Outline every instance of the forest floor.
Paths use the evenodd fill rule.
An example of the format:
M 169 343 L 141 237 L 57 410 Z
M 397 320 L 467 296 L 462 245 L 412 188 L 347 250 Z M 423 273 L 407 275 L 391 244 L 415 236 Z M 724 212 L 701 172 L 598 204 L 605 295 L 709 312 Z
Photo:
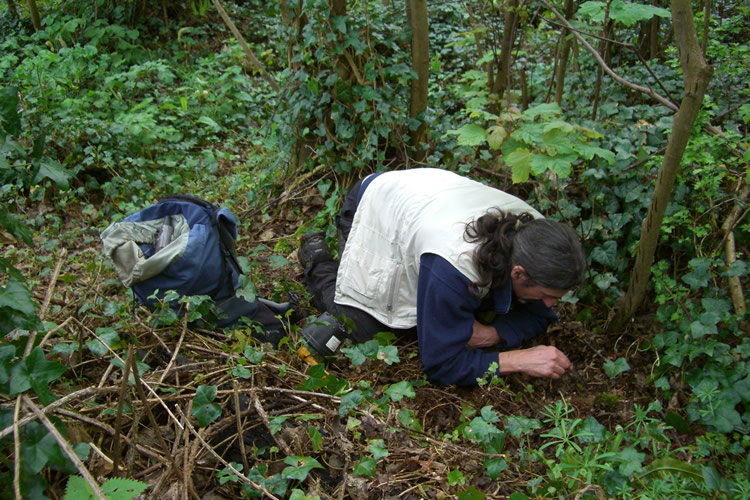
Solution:
M 563 399 L 572 411 L 569 418 L 593 418 L 610 430 L 631 423 L 635 405 L 645 407 L 659 396 L 647 381 L 657 360 L 645 341 L 653 335 L 650 322 L 633 323 L 625 332 L 615 335 L 592 331 L 574 318 L 576 305 L 564 304 L 557 310 L 562 319 L 534 342 L 555 345 L 568 355 L 575 369 L 558 380 L 506 376 L 502 384 L 468 388 L 427 384 L 421 371 L 416 335 L 396 338 L 400 362 L 389 365 L 374 359 L 355 367 L 343 354 L 323 360 L 327 372 L 355 387 L 372 387 L 374 402 L 388 385 L 407 380 L 415 382 L 415 396 L 381 406 L 375 404 L 359 406 L 348 417 L 340 417 L 340 396 L 304 388 L 311 366 L 297 355 L 298 328 L 291 328 L 290 339 L 275 350 L 237 333 L 221 333 L 191 328 L 182 322 L 153 327 L 148 310 L 134 310 L 126 291 L 104 264 L 97 230 L 87 229 L 93 215 L 73 208 L 67 210 L 58 242 L 40 241 L 33 263 L 46 262 L 49 269 L 41 273 L 18 266 L 26 276 L 38 276 L 34 291 L 41 304 L 48 295 L 49 303 L 43 309 L 44 320 L 60 325 L 43 340 L 47 352 L 56 344 L 79 340 L 81 348 L 71 353 L 51 355 L 69 369 L 51 390 L 66 403 L 49 410 L 66 423 L 70 440 L 92 442 L 102 453 L 92 452 L 85 464 L 96 478 L 114 477 L 114 465 L 106 456 L 116 458 L 121 475 L 150 483 L 150 498 L 235 498 L 242 481 L 221 484 L 216 473 L 226 467 L 220 460 L 244 465 L 245 471 L 262 462 L 267 467 L 266 478 L 285 469 L 284 457 L 315 457 L 324 468 L 312 470 L 298 488 L 322 498 L 443 498 L 456 495 L 456 484 L 449 484 L 448 473 L 460 469 L 466 482 L 493 499 L 506 497 L 546 472 L 542 464 L 530 461 L 524 450 L 539 448 L 538 434 L 529 433 L 519 440 L 507 435 L 503 454 L 509 467 L 495 480 L 490 480 L 483 466 L 487 453 L 455 432 L 475 412 L 489 404 L 501 417 L 511 415 L 542 419 L 544 409 Z M 109 329 L 115 328 L 121 337 L 121 355 L 130 343 L 139 361 L 149 366 L 138 379 L 123 385 L 123 372 L 112 363 L 114 351 L 98 356 L 81 346 Z M 239 241 L 239 256 L 262 243 L 272 249 L 274 240 L 294 234 L 303 222 L 282 214 L 269 223 L 257 222 Z M 269 265 L 270 250 L 255 257 L 268 280 L 256 283 L 260 294 L 271 296 L 274 282 L 302 283 L 302 272 L 293 252 L 286 257 L 293 263 L 281 268 Z M 190 416 L 198 386 L 216 386 L 221 416 L 203 428 Z M 372 439 L 381 439 L 388 455 L 379 459 L 373 476 L 352 474 L 353 465 L 369 454 Z M 632 368 L 611 380 L 602 369 L 603 362 L 625 356 Z M 48 472 L 53 491 L 61 498 L 65 475 Z M 262 362 L 247 363 L 242 351 L 247 344 L 263 354 Z M 412 410 L 418 425 L 405 426 L 397 414 L 404 408 Z M 673 432 L 673 442 L 685 444 L 693 438 Z M 231 371 L 245 363 L 244 376 L 233 376 Z M 26 207 L 27 212 L 50 210 L 41 205 Z M 543 422 L 541 432 L 551 427 Z

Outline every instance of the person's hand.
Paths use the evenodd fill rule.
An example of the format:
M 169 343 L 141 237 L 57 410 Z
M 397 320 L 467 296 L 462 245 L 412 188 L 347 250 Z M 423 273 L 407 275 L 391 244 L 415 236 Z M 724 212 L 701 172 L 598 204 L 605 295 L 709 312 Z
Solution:
M 513 351 L 503 352 L 499 354 L 500 373 L 520 372 L 535 377 L 548 377 L 556 379 L 566 372 L 572 365 L 567 357 L 559 350 L 553 346 L 536 346 L 531 348 Z
M 473 331 L 472 336 L 467 344 L 467 347 L 474 348 L 482 348 L 491 347 L 497 345 L 501 340 L 496 330 L 493 326 L 485 325 L 477 321 L 475 321 L 473 325 Z

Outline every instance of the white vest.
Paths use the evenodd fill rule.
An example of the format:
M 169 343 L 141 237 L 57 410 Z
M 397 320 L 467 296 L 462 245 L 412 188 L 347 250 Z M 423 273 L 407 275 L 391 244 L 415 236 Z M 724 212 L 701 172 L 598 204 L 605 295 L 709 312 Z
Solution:
M 410 170 L 387 172 L 375 178 L 366 189 L 359 203 L 341 261 L 337 276 L 335 302 L 363 310 L 387 326 L 402 329 L 416 326 L 417 314 L 416 308 L 418 275 L 421 256 L 427 252 L 443 257 L 474 284 L 480 280 L 472 257 L 476 244 L 465 242 L 464 235 L 467 224 L 485 214 L 489 208 L 497 207 L 506 213 L 528 212 L 535 218 L 542 218 L 541 214 L 516 197 L 445 170 L 422 168 Z M 482 290 L 484 296 L 488 290 Z

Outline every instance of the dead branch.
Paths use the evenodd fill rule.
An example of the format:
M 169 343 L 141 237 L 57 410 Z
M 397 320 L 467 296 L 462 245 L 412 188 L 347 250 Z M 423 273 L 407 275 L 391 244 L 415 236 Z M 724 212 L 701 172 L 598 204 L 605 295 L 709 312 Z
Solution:
M 54 437 L 60 446 L 79 472 L 89 485 L 96 496 L 100 500 L 107 500 L 106 496 L 94 478 L 79 458 L 66 439 L 60 433 L 55 426 L 51 423 L 47 417 L 27 396 L 23 396 L 23 400 L 25 405 L 32 410 L 37 417 L 47 429 Z

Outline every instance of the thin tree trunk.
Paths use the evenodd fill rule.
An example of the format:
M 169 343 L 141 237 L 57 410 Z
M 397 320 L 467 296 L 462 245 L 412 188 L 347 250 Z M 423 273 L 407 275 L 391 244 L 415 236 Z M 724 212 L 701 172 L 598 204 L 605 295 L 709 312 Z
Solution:
M 19 16 L 15 0 L 7 0 L 8 10 L 10 14 L 10 17 L 15 21 L 19 20 Z
M 280 88 L 277 82 L 265 70 L 261 62 L 257 58 L 247 44 L 244 38 L 230 18 L 221 4 L 219 0 L 212 0 L 225 24 L 229 27 L 235 37 L 242 47 L 247 57 L 252 65 L 269 84 L 274 91 L 278 92 Z
M 672 131 L 657 180 L 648 214 L 643 222 L 640 242 L 628 289 L 609 329 L 613 331 L 620 330 L 635 313 L 645 297 L 658 240 L 661 233 L 661 224 L 690 134 L 703 102 L 705 92 L 713 73 L 713 69 L 707 65 L 702 55 L 695 28 L 690 0 L 671 0 L 674 34 L 683 73 L 684 95 L 678 111 L 674 114 Z
M 711 0 L 703 0 L 704 4 L 703 36 L 701 41 L 701 45 L 702 53 L 704 58 L 706 57 L 707 47 L 707 42 L 709 33 L 711 14 Z
M 410 117 L 413 119 L 426 110 L 428 101 L 429 65 L 429 36 L 427 0 L 407 0 L 408 9 L 412 33 L 411 49 L 412 53 L 412 69 L 419 77 L 411 81 L 410 96 Z M 415 159 L 421 162 L 424 158 L 425 152 L 419 148 L 426 129 L 426 124 L 423 120 L 416 130 L 410 131 L 410 143 L 415 151 Z
M 518 0 L 508 0 L 505 10 L 504 17 L 503 39 L 499 58 L 495 59 L 497 70 L 491 90 L 496 103 L 493 107 L 493 112 L 499 113 L 504 95 L 508 87 L 509 73 L 512 60 L 512 50 L 514 38 L 514 33 L 518 18 Z
M 600 45 L 599 52 L 606 65 L 609 66 L 609 59 L 608 55 L 609 49 L 608 39 L 609 31 L 609 12 L 611 1 L 607 0 L 604 15 L 604 19 L 602 31 L 602 38 L 600 41 Z M 595 84 L 591 119 L 596 122 L 598 111 L 598 106 L 600 97 L 603 74 L 603 69 L 600 67 L 597 68 L 597 76 Z
M 27 6 L 29 10 L 32 23 L 36 32 L 42 30 L 40 17 L 36 2 L 35 0 L 27 0 Z
M 568 61 L 573 40 L 569 30 L 565 28 L 562 33 L 563 40 L 561 49 L 559 53 L 558 62 L 555 80 L 555 102 L 561 107 L 564 90 Z M 565 16 L 570 22 L 575 12 L 575 4 L 574 0 L 565 0 Z

